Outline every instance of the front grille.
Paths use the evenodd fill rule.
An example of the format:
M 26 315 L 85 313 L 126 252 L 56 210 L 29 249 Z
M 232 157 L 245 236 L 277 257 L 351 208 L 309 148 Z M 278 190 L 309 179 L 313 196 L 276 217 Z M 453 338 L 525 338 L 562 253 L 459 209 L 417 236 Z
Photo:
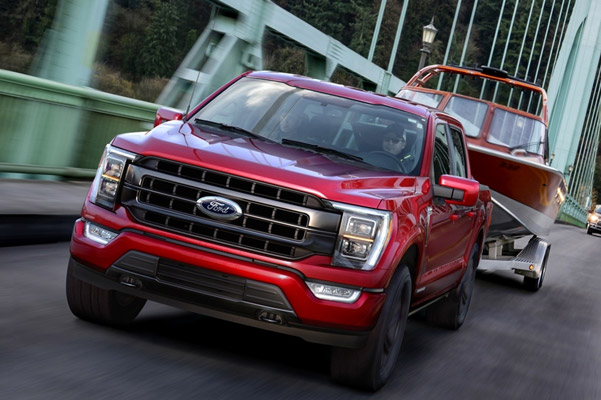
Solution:
M 189 236 L 255 252 L 291 259 L 297 259 L 314 254 L 332 254 L 335 243 L 340 215 L 333 211 L 324 209 L 319 200 L 313 196 L 238 177 L 215 178 L 225 174 L 196 167 L 181 165 L 176 169 L 174 162 L 151 158 L 142 160 L 141 165 L 153 167 L 149 169 L 136 165 L 130 166 L 122 193 L 121 200 L 135 218 L 141 223 Z M 197 199 L 206 196 L 220 196 L 236 202 L 242 209 L 242 216 L 232 221 L 215 220 L 204 215 L 197 207 Z M 188 179 L 193 170 L 197 172 L 196 179 Z M 218 180 L 221 185 L 213 185 Z
M 302 213 L 294 212 L 279 208 L 255 203 L 241 199 L 236 200 L 243 210 L 243 217 L 231 222 L 233 224 L 248 229 L 261 232 L 268 232 L 276 236 L 296 240 L 302 240 L 308 223 L 308 216 Z M 216 195 L 216 193 L 152 177 L 147 176 L 142 179 L 141 189 L 138 198 L 140 202 L 161 207 L 196 216 L 202 216 L 196 205 L 196 200 L 201 197 Z
M 232 176 L 232 175 L 199 167 L 179 163 L 153 157 L 146 157 L 138 163 L 142 166 L 160 172 L 207 184 L 215 187 L 233 190 L 237 192 L 260 196 L 261 197 L 280 201 L 291 204 L 310 207 L 319 209 L 324 207 L 317 197 L 300 192 L 240 177 Z

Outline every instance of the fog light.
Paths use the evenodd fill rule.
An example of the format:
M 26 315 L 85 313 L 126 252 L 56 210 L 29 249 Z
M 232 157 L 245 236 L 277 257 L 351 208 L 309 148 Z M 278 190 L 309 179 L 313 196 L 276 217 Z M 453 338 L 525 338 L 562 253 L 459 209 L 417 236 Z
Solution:
M 311 291 L 317 298 L 321 299 L 341 302 L 348 303 L 353 303 L 359 298 L 361 291 L 322 283 L 310 282 L 305 282 Z
M 95 242 L 105 245 L 109 243 L 119 235 L 114 232 L 94 224 L 88 221 L 85 222 L 84 236 L 89 239 Z

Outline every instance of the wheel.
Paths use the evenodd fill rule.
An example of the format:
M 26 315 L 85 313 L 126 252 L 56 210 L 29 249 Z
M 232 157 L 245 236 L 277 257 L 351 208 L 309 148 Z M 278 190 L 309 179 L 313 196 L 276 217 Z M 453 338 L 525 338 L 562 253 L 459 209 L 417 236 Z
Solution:
M 79 318 L 93 322 L 109 325 L 123 325 L 129 323 L 134 320 L 145 304 L 146 300 L 115 291 L 102 289 L 81 280 L 74 276 L 74 267 L 72 259 L 68 267 L 66 283 L 66 294 L 69 307 L 72 313 Z
M 407 172 L 405 167 L 401 161 L 394 155 L 388 152 L 380 150 L 372 151 L 363 157 L 363 160 L 368 163 L 373 165 L 391 170 L 400 172 L 406 174 Z
M 475 284 L 475 277 L 480 255 L 479 250 L 479 246 L 476 242 L 472 249 L 466 270 L 462 279 L 457 288 L 450 292 L 446 298 L 438 301 L 426 309 L 426 317 L 429 322 L 435 325 L 448 329 L 459 329 L 463 324 L 468 312 Z
M 338 382 L 365 390 L 375 391 L 385 384 L 394 369 L 401 346 L 406 326 L 411 298 L 412 285 L 410 273 L 406 266 L 400 265 L 386 291 L 386 300 L 376 326 L 369 334 L 366 345 L 362 348 L 354 349 L 340 348 L 336 347 L 332 348 L 330 369 L 332 378 Z
M 550 248 L 548 248 L 545 255 L 543 259 L 543 263 L 541 269 L 541 275 L 537 278 L 533 278 L 524 276 L 523 281 L 523 285 L 527 290 L 535 292 L 537 291 L 542 287 L 546 271 L 548 256 L 549 258 Z
M 589 235 L 592 235 L 593 231 L 592 233 L 592 230 L 588 224 L 587 225 L 586 233 Z

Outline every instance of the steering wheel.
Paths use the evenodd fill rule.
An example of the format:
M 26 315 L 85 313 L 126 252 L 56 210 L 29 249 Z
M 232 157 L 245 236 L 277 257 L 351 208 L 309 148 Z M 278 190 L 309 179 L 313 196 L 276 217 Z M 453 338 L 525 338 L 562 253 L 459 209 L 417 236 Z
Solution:
M 380 150 L 375 151 L 370 151 L 367 155 L 363 157 L 364 161 L 376 166 L 399 172 L 403 174 L 408 174 L 407 166 L 400 160 L 394 155 L 388 152 Z

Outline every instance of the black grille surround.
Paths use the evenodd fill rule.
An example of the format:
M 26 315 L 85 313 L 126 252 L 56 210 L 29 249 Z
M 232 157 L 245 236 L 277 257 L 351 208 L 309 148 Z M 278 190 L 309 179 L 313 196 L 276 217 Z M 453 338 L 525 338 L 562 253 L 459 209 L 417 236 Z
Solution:
M 121 194 L 121 203 L 139 223 L 183 235 L 278 258 L 294 260 L 316 254 L 333 255 L 341 214 L 325 206 L 319 198 L 305 193 L 207 169 L 152 157 L 139 159 L 128 168 Z M 242 208 L 242 216 L 232 221 L 217 220 L 204 215 L 197 207 L 197 199 L 206 196 L 219 196 L 235 202 Z

